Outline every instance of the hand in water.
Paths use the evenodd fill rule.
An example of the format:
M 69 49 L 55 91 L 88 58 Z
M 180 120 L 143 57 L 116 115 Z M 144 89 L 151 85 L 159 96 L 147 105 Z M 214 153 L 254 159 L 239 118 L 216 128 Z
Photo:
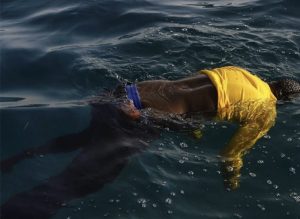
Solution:
M 236 159 L 230 160 L 223 160 L 221 163 L 221 170 L 223 177 L 224 185 L 226 189 L 235 190 L 240 187 L 240 170 L 243 165 L 243 163 L 241 159 L 237 158 Z
M 141 115 L 140 111 L 136 109 L 132 101 L 129 100 L 125 102 L 120 104 L 120 108 L 125 115 L 126 115 L 132 119 L 135 120 L 139 119 Z

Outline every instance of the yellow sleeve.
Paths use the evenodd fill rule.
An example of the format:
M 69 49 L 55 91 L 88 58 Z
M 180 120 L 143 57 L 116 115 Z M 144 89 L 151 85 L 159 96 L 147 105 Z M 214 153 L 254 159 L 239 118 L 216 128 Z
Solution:
M 251 116 L 251 118 L 240 126 L 225 148 L 221 151 L 222 161 L 222 166 L 221 168 L 225 183 L 229 188 L 234 189 L 238 187 L 239 183 L 240 171 L 243 165 L 243 161 L 242 159 L 249 149 L 253 147 L 258 140 L 268 132 L 270 128 L 274 125 L 276 116 L 276 107 L 275 104 L 272 108 L 260 110 L 252 113 L 258 116 Z

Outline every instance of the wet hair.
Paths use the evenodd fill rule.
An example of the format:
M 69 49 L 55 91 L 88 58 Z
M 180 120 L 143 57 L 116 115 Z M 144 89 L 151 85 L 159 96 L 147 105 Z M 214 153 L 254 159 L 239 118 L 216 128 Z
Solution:
M 296 94 L 300 94 L 300 82 L 293 79 L 280 79 L 280 80 L 273 82 L 272 83 L 274 88 L 276 92 L 276 97 L 283 100 L 285 99 L 289 99 L 290 96 Z
M 112 95 L 116 98 L 122 98 L 127 96 L 126 90 L 125 87 L 127 85 L 131 85 L 134 83 L 127 81 L 119 81 L 119 82 L 116 86 L 114 90 L 112 91 Z
M 119 83 L 113 91 L 112 93 L 115 98 L 122 98 L 122 97 L 126 96 L 125 87 L 126 84 L 124 83 Z

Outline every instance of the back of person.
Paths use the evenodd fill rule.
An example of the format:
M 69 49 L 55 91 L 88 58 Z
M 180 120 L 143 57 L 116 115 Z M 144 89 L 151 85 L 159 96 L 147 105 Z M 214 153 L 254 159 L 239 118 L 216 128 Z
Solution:
M 248 71 L 239 67 L 231 66 L 227 66 L 225 67 L 217 68 L 210 70 L 203 70 L 199 72 L 206 75 L 207 75 L 215 86 L 217 90 L 218 96 L 218 117 L 223 120 L 236 120 L 240 121 L 247 120 L 252 117 L 267 106 L 270 106 L 270 108 L 274 108 L 276 103 L 276 98 L 273 94 L 268 84 L 256 76 L 252 74 Z

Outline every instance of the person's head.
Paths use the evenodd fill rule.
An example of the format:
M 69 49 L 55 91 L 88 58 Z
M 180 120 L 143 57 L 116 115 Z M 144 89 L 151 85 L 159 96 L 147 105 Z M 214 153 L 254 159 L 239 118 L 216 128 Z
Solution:
M 269 84 L 273 93 L 279 101 L 280 100 L 289 100 L 292 95 L 299 94 L 300 96 L 300 83 L 297 81 L 293 79 L 279 79 L 281 80 L 270 82 Z
M 125 85 L 127 84 L 123 82 L 120 82 L 113 91 L 112 94 L 115 98 L 121 98 L 126 96 Z

